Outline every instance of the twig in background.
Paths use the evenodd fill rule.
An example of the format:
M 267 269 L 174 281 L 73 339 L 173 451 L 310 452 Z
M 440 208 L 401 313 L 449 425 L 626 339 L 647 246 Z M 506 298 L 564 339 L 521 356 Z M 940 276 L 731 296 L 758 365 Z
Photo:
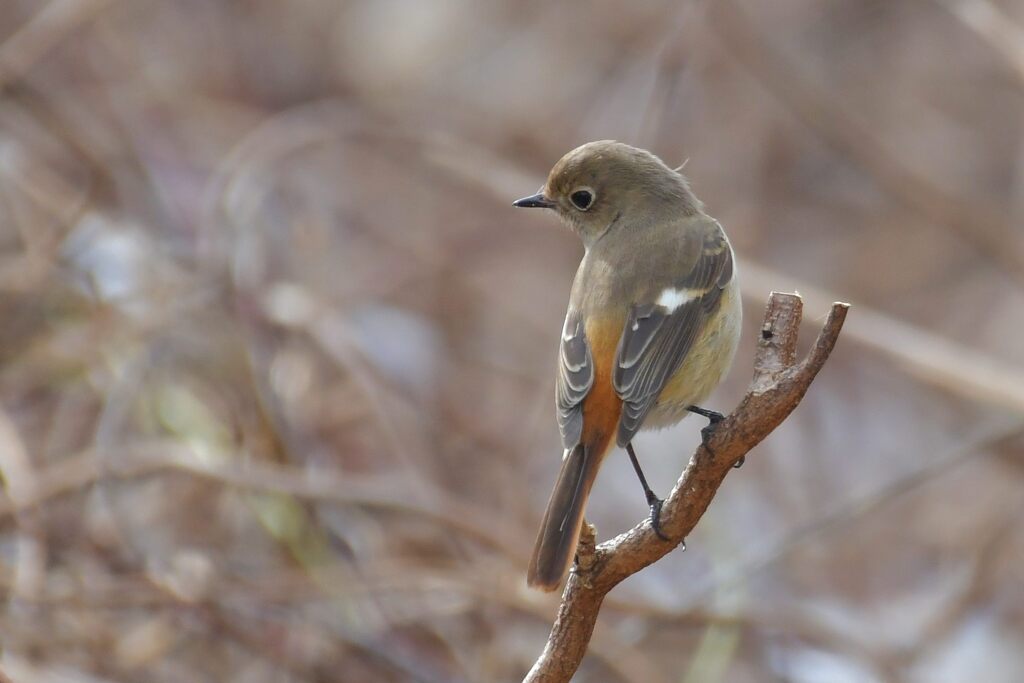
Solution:
M 708 22 L 721 39 L 723 49 L 739 61 L 821 138 L 875 178 L 881 188 L 931 222 L 949 227 L 1020 283 L 1024 283 L 1024 246 L 1007 213 L 989 202 L 977 201 L 948 191 L 928 176 L 889 151 L 886 142 L 875 133 L 873 128 L 850 114 L 851 107 L 834 93 L 815 83 L 760 31 L 734 0 L 725 0 L 714 4 Z
M 941 388 L 948 392 L 1004 410 L 1009 409 L 1024 415 L 1024 369 L 1018 369 L 1004 361 L 958 343 L 936 333 L 913 325 L 877 310 L 857 304 L 858 314 L 845 331 L 847 337 L 895 361 L 900 369 L 922 381 Z M 822 308 L 834 298 L 831 293 L 809 283 L 803 282 L 783 272 L 744 259 L 743 292 L 749 300 L 772 286 L 784 286 L 800 293 L 812 309 Z

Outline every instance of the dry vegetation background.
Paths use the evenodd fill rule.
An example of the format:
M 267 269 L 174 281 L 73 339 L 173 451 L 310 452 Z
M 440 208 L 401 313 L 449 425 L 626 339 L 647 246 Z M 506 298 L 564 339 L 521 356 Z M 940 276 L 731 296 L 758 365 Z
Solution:
M 120 681 L 515 681 L 527 671 L 547 636 L 556 600 L 524 589 L 525 562 L 560 456 L 552 403 L 555 344 L 580 244 L 550 216 L 512 209 L 510 200 L 533 192 L 560 154 L 587 140 L 611 137 L 647 147 L 685 170 L 738 249 L 747 305 L 745 340 L 730 378 L 709 403 L 728 411 L 749 381 L 752 343 L 768 291 L 798 288 L 806 296 L 809 333 L 834 296 L 855 304 L 837 351 L 798 412 L 733 474 L 682 552 L 632 578 L 610 595 L 578 682 L 1011 683 L 1024 679 L 1024 4 L 1019 0 L 748 0 L 551 3 L 531 1 L 3 0 L 0 16 L 0 666 L 18 683 Z M 645 517 L 643 497 L 624 456 L 604 467 L 590 513 L 604 539 Z M 655 489 L 666 493 L 698 441 L 700 420 L 638 440 Z

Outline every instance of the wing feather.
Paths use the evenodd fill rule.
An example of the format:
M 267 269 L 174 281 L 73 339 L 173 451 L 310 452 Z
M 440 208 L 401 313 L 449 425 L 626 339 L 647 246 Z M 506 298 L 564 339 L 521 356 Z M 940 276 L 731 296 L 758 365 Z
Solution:
M 700 255 L 690 272 L 671 284 L 671 288 L 688 294 L 685 301 L 674 307 L 647 302 L 634 304 L 629 311 L 619 343 L 613 377 L 613 386 L 624 403 L 617 438 L 619 445 L 624 446 L 632 440 L 666 384 L 683 363 L 706 319 L 718 306 L 722 290 L 731 280 L 733 272 L 732 253 L 720 227 L 710 232 L 705 237 Z
M 582 434 L 583 425 L 582 402 L 594 383 L 594 365 L 590 347 L 587 341 L 582 316 L 579 311 L 570 310 L 567 314 L 561 338 L 559 357 L 559 366 L 556 381 L 556 395 L 557 417 L 564 447 L 569 450 L 579 444 Z

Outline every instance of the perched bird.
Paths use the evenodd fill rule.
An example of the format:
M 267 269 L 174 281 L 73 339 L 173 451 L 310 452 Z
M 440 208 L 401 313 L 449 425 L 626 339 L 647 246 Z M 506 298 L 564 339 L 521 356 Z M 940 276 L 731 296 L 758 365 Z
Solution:
M 602 461 L 617 446 L 627 450 L 643 486 L 655 531 L 661 534 L 658 524 L 661 501 L 653 494 L 643 475 L 630 442 L 641 428 L 669 427 L 693 411 L 717 422 L 723 416 L 698 406 L 722 379 L 733 359 L 741 327 L 741 305 L 732 248 L 719 222 L 706 214 L 683 176 L 649 152 L 612 140 L 584 144 L 557 161 L 540 193 L 515 201 L 514 206 L 552 209 L 581 238 L 586 250 L 575 277 L 561 335 L 556 386 L 557 417 L 564 448 L 563 462 L 540 529 L 528 571 L 528 584 L 544 590 L 556 590 L 564 577 L 575 553 L 587 499 Z

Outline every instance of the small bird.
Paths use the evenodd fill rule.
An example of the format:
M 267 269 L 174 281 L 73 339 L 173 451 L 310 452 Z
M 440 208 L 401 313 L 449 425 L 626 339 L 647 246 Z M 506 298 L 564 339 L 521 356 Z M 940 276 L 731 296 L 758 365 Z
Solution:
M 631 442 L 641 428 L 661 428 L 677 423 L 690 412 L 708 417 L 712 428 L 722 415 L 699 407 L 730 367 L 740 334 L 742 312 L 732 248 L 719 222 L 707 215 L 684 177 L 647 151 L 614 141 L 596 141 L 579 146 L 556 163 L 540 193 L 514 201 L 514 206 L 552 209 L 581 238 L 586 250 L 575 277 L 561 335 L 556 383 L 556 409 L 564 450 L 562 465 L 539 530 L 527 577 L 528 585 L 551 592 L 559 587 L 575 555 L 586 502 L 603 459 L 617 446 L 626 448 L 651 507 L 651 524 L 660 537 L 659 517 L 661 502 L 648 487 Z

